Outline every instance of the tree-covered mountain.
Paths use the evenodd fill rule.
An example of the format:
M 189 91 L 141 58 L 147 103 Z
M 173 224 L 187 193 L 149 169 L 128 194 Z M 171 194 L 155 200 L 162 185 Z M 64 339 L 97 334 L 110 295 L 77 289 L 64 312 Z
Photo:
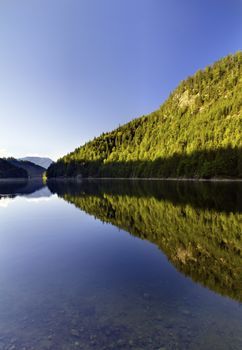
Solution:
M 3 179 L 10 178 L 28 178 L 28 174 L 26 170 L 18 167 L 7 160 L 5 159 L 0 158 L 0 178 L 5 178 Z
M 60 159 L 49 167 L 47 173 L 48 177 L 68 176 L 99 177 L 200 177 L 206 178 L 217 177 L 242 177 L 242 51 L 233 55 L 229 55 L 203 70 L 199 70 L 196 74 L 181 82 L 160 109 L 148 115 L 136 119 L 110 132 L 103 134 Z
M 46 170 L 46 169 L 29 161 L 25 161 L 19 160 L 12 158 L 8 158 L 8 161 L 13 165 L 21 169 L 24 169 L 27 173 L 29 178 L 41 178 Z
M 0 159 L 0 178 L 42 178 L 43 175 L 46 170 L 46 169 L 28 161 L 21 161 L 14 158 L 3 158 L 5 159 Z

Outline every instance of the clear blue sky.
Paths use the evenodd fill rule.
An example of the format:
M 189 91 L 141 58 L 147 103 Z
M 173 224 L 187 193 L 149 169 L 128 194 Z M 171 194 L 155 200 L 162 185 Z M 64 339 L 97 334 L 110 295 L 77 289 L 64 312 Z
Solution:
M 242 45 L 242 0 L 20 0 L 1 0 L 0 5 L 0 155 L 10 155 L 17 157 L 36 154 L 49 156 L 55 159 L 103 132 L 111 130 L 121 124 L 158 108 L 180 81 L 196 71 L 226 55 L 240 50 Z

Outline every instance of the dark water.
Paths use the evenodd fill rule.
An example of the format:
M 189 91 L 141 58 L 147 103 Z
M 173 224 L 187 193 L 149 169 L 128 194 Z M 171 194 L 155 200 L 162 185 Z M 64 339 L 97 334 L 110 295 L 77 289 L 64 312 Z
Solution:
M 169 349 L 242 349 L 242 185 L 238 183 L 190 183 L 150 181 L 85 182 L 79 183 L 51 182 L 48 188 L 40 183 L 0 183 L 0 350 L 85 349 L 150 349 L 154 350 Z

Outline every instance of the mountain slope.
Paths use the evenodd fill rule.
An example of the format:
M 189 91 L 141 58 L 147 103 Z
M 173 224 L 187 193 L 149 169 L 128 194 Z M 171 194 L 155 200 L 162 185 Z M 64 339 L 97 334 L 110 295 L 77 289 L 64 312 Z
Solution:
M 5 178 L 3 179 L 12 178 L 27 178 L 28 176 L 28 175 L 27 171 L 23 169 L 18 167 L 7 160 L 5 159 L 0 159 L 0 178 Z
M 242 51 L 232 55 L 230 55 L 203 70 L 198 71 L 195 75 L 181 82 L 160 109 L 147 116 L 135 119 L 111 132 L 103 134 L 99 137 L 87 143 L 59 160 L 50 166 L 47 172 L 48 177 L 80 175 L 86 177 L 90 176 L 103 177 L 201 177 L 208 178 L 216 176 L 227 177 L 242 177 Z
M 13 165 L 17 167 L 25 170 L 30 178 L 37 178 L 42 177 L 46 169 L 35 164 L 31 162 L 27 161 L 20 161 L 13 158 L 9 158 L 8 161 Z
M 49 158 L 45 157 L 37 157 L 29 156 L 27 157 L 21 158 L 18 160 L 28 161 L 35 164 L 40 166 L 46 169 L 54 162 Z

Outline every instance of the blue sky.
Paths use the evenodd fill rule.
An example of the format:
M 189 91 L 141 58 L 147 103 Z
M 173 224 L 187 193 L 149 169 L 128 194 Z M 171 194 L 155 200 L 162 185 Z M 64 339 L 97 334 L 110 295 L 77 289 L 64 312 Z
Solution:
M 55 159 L 103 132 L 108 131 L 134 118 L 150 112 L 158 108 L 180 81 L 200 69 L 226 55 L 241 50 L 242 38 L 242 0 L 20 0 L 2 0 L 0 6 L 0 156 L 46 155 Z

